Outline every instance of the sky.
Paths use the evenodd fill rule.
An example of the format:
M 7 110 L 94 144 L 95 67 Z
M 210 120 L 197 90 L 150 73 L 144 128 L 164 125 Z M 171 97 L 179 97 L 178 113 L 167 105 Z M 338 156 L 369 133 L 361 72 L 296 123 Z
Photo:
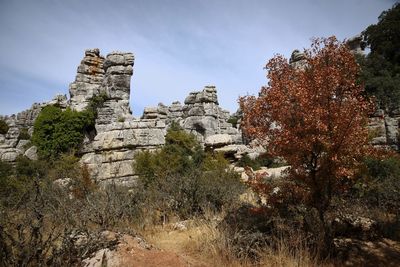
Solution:
M 35 102 L 49 101 L 57 94 L 68 94 L 68 86 L 75 78 L 76 70 L 87 48 L 99 48 L 102 55 L 115 51 L 133 52 L 135 56 L 134 71 L 131 81 L 131 107 L 135 116 L 141 116 L 144 106 L 155 106 L 160 102 L 168 105 L 177 100 L 182 102 L 191 91 L 202 90 L 205 85 L 216 85 L 220 106 L 232 112 L 238 108 L 237 100 L 239 96 L 258 93 L 261 87 L 267 83 L 264 67 L 267 61 L 277 53 L 289 58 L 294 49 L 309 48 L 311 37 L 327 37 L 335 34 L 339 40 L 354 36 L 370 25 L 376 23 L 381 12 L 393 6 L 395 0 L 198 0 L 133 0 L 129 1 L 109 0 L 0 0 L 0 114 L 7 115 L 27 109 Z

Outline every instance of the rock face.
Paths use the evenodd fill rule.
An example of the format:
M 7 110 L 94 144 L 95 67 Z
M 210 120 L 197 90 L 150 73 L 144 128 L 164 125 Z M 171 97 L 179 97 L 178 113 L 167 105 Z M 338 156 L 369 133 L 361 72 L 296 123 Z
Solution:
M 106 128 L 105 126 L 111 123 L 124 121 L 132 117 L 132 113 L 129 106 L 130 88 L 130 82 L 133 70 L 134 57 L 132 53 L 113 52 L 108 54 L 104 62 L 104 70 L 105 74 L 99 91 L 106 95 L 107 99 L 104 104 L 103 107 L 98 110 L 98 116 L 96 128 L 99 133 Z
M 370 128 L 370 134 L 372 139 L 371 142 L 374 146 L 389 148 L 399 151 L 400 149 L 399 137 L 400 133 L 400 113 L 394 113 L 396 112 L 389 113 L 385 112 L 379 108 L 372 117 L 369 119 L 369 123 L 368 127 Z
M 66 96 L 61 95 L 57 95 L 53 100 L 45 103 L 37 103 L 33 104 L 31 108 L 14 115 L 8 116 L 0 116 L 0 119 L 5 121 L 9 127 L 8 132 L 4 135 L 0 135 L 0 160 L 8 162 L 14 162 L 18 155 L 26 153 L 29 158 L 35 159 L 37 158 L 36 151 L 37 151 L 35 147 L 31 147 L 29 141 L 20 139 L 20 133 L 22 130 L 27 131 L 29 135 L 32 135 L 34 122 L 43 107 L 49 105 L 57 105 L 63 108 L 67 108 L 67 100 Z
M 31 109 L 9 117 L 0 117 L 6 121 L 10 128 L 7 134 L 0 136 L 0 159 L 6 161 L 13 162 L 18 155 L 24 155 L 31 159 L 37 159 L 37 147 L 29 147 L 29 141 L 19 139 L 20 130 L 27 128 L 30 135 L 33 131 L 33 123 L 44 105 L 58 105 L 64 109 L 68 107 L 78 111 L 84 110 L 94 96 L 102 96 L 105 100 L 102 106 L 97 109 L 98 116 L 96 120 L 95 131 L 87 136 L 80 152 L 81 156 L 80 162 L 87 165 L 93 178 L 100 183 L 106 183 L 115 182 L 127 185 L 135 185 L 135 173 L 132 167 L 135 155 L 138 151 L 156 149 L 165 144 L 165 135 L 172 122 L 178 123 L 186 130 L 194 134 L 202 144 L 214 148 L 222 148 L 227 145 L 242 144 L 241 131 L 227 122 L 230 116 L 229 112 L 219 107 L 216 87 L 207 85 L 203 90 L 190 93 L 186 98 L 183 105 L 177 101 L 168 106 L 160 103 L 157 107 L 148 107 L 144 109 L 142 118 L 136 120 L 132 115 L 129 104 L 130 92 L 130 81 L 133 73 L 134 57 L 132 53 L 112 52 L 105 57 L 101 56 L 99 49 L 90 49 L 85 51 L 85 55 L 77 69 L 77 74 L 69 89 L 70 97 L 69 101 L 65 96 L 58 96 L 50 102 L 39 104 L 34 104 Z
M 0 160 L 12 162 L 20 155 L 24 155 L 31 159 L 37 159 L 36 147 L 32 147 L 28 141 L 19 139 L 21 130 L 26 130 L 32 135 L 34 121 L 43 107 L 47 105 L 57 105 L 64 109 L 68 107 L 79 111 L 85 109 L 93 96 L 104 95 L 106 99 L 102 106 L 97 110 L 98 116 L 95 127 L 96 131 L 87 137 L 80 152 L 81 156 L 80 162 L 87 165 L 91 173 L 93 179 L 100 183 L 116 182 L 127 185 L 134 185 L 136 175 L 132 167 L 135 154 L 139 151 L 156 149 L 165 144 L 165 135 L 169 126 L 174 122 L 178 123 L 187 131 L 194 134 L 203 146 L 207 149 L 212 149 L 223 153 L 234 160 L 247 153 L 252 158 L 266 151 L 259 147 L 252 148 L 244 144 L 242 134 L 239 128 L 228 122 L 231 114 L 219 106 L 216 87 L 211 85 L 205 86 L 202 90 L 189 93 L 182 104 L 177 101 L 168 106 L 161 103 L 156 107 L 146 107 L 141 118 L 137 120 L 132 116 L 129 103 L 130 91 L 130 80 L 133 73 L 134 57 L 132 53 L 112 52 L 105 57 L 101 56 L 98 49 L 85 50 L 85 56 L 78 67 L 75 81 L 70 84 L 70 100 L 65 96 L 58 96 L 48 103 L 34 104 L 32 108 L 12 116 L 0 116 L 9 126 L 8 132 L 0 137 Z M 400 113 L 387 115 L 383 111 L 379 111 L 370 121 L 370 127 L 377 134 L 371 142 L 376 145 L 399 149 L 398 135 L 399 131 Z M 295 51 L 290 60 L 291 64 L 298 67 L 305 67 L 304 54 Z
M 80 111 L 86 108 L 90 98 L 100 93 L 100 88 L 103 82 L 104 78 L 104 58 L 100 54 L 99 49 L 90 49 L 85 51 L 85 55 L 81 63 L 78 67 L 76 76 L 75 81 L 71 83 L 69 89 L 70 97 L 70 101 L 69 106 L 73 109 Z
M 101 116 L 102 107 L 99 111 L 99 118 L 96 124 L 97 134 L 92 142 L 88 143 L 85 147 L 81 162 L 87 165 L 92 172 L 92 176 L 98 181 L 103 183 L 116 182 L 130 186 L 134 184 L 136 175 L 132 167 L 134 160 L 135 152 L 143 150 L 153 150 L 165 144 L 165 135 L 172 122 L 178 123 L 187 131 L 194 134 L 203 145 L 218 147 L 235 143 L 242 143 L 241 132 L 228 123 L 229 113 L 218 106 L 217 92 L 214 86 L 207 86 L 201 91 L 190 93 L 183 106 L 178 102 L 173 102 L 170 107 L 160 103 L 157 107 L 146 107 L 140 120 L 134 119 L 129 112 L 122 113 L 120 109 L 109 109 L 108 118 L 114 118 L 106 121 Z M 124 120 L 119 122 L 120 115 L 124 114 Z M 217 140 L 210 143 L 205 140 Z M 128 100 L 130 95 L 125 95 Z

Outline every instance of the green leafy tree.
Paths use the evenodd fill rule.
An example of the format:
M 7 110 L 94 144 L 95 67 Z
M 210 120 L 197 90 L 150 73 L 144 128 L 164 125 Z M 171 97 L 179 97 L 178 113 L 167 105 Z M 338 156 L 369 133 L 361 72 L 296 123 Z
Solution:
M 391 111 L 400 108 L 400 3 L 396 3 L 391 9 L 383 12 L 380 16 L 377 24 L 369 26 L 363 33 L 365 40 L 370 48 L 370 53 L 365 57 L 359 58 L 359 62 L 362 68 L 361 78 L 365 85 L 367 93 L 376 97 L 379 107 Z

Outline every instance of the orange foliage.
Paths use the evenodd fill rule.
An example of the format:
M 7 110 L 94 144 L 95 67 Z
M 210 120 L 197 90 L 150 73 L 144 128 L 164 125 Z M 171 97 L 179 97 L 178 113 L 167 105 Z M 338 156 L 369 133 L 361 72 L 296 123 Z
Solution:
M 239 101 L 243 113 L 242 128 L 247 135 L 252 138 L 257 138 L 265 143 L 268 150 L 272 155 L 282 157 L 291 165 L 290 177 L 306 188 L 314 207 L 323 212 L 329 205 L 332 195 L 340 190 L 344 180 L 353 177 L 362 159 L 369 150 L 367 124 L 368 116 L 372 111 L 373 104 L 365 98 L 363 87 L 356 82 L 359 71 L 359 67 L 353 55 L 345 44 L 338 41 L 334 37 L 313 40 L 311 48 L 305 51 L 305 63 L 304 68 L 293 68 L 283 56 L 277 55 L 269 61 L 266 67 L 268 71 L 267 76 L 269 80 L 268 86 L 262 88 L 258 97 L 252 96 L 241 97 Z

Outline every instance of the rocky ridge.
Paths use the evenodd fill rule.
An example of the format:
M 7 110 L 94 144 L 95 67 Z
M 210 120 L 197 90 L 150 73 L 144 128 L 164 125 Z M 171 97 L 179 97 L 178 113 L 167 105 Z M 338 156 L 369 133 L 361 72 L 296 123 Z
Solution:
M 228 122 L 230 112 L 219 107 L 216 86 L 206 86 L 203 90 L 190 93 L 186 98 L 183 105 L 177 101 L 168 106 L 160 103 L 157 107 L 146 107 L 141 118 L 134 118 L 129 106 L 130 88 L 130 82 L 133 72 L 134 58 L 133 53 L 113 52 L 104 57 L 100 53 L 99 49 L 90 49 L 85 51 L 85 55 L 77 69 L 77 75 L 69 87 L 70 98 L 59 96 L 47 103 L 35 104 L 29 109 L 16 115 L 0 117 L 6 121 L 10 128 L 6 135 L 0 135 L 0 159 L 4 161 L 13 162 L 18 155 L 24 154 L 32 159 L 37 158 L 35 147 L 29 147 L 29 140 L 19 140 L 19 133 L 25 128 L 31 136 L 33 129 L 33 124 L 41 109 L 47 105 L 57 105 L 64 109 L 69 108 L 79 111 L 84 110 L 88 105 L 92 97 L 99 95 L 106 96 L 103 105 L 97 109 L 98 115 L 95 126 L 96 132 L 87 134 L 81 152 L 81 163 L 86 164 L 91 172 L 92 178 L 101 183 L 116 182 L 128 185 L 134 184 L 136 176 L 132 167 L 135 154 L 139 151 L 156 149 L 165 143 L 165 135 L 169 126 L 173 122 L 177 122 L 187 131 L 194 134 L 202 144 L 212 149 L 217 148 L 230 147 L 229 151 L 235 153 L 237 157 L 244 153 L 244 149 L 232 148 L 233 145 L 242 145 L 242 138 L 241 131 Z
M 11 116 L 0 116 L 8 125 L 10 130 L 5 134 L 0 134 L 0 161 L 14 162 L 18 155 L 24 155 L 31 159 L 37 159 L 36 148 L 27 141 L 20 138 L 20 133 L 24 131 L 31 135 L 33 131 L 33 123 L 43 107 L 47 105 L 56 105 L 64 109 L 71 108 L 80 111 L 85 109 L 93 96 L 102 95 L 106 97 L 102 106 L 97 110 L 98 116 L 95 127 L 97 131 L 87 134 L 81 152 L 81 163 L 88 166 L 93 179 L 101 183 L 116 182 L 128 185 L 134 184 L 136 175 L 132 167 L 135 154 L 139 151 L 156 149 L 165 143 L 165 135 L 169 126 L 173 122 L 177 122 L 187 131 L 194 134 L 206 149 L 212 149 L 223 153 L 228 157 L 239 159 L 244 153 L 254 158 L 264 151 L 258 146 L 250 146 L 244 143 L 240 129 L 228 122 L 230 113 L 219 106 L 216 86 L 208 85 L 199 91 L 190 92 L 183 102 L 175 101 L 169 106 L 160 103 L 155 107 L 146 107 L 141 118 L 134 118 L 130 109 L 129 101 L 130 93 L 130 81 L 133 74 L 134 57 L 132 53 L 112 52 L 105 57 L 101 56 L 99 49 L 91 49 L 85 51 L 84 57 L 77 69 L 77 74 L 69 89 L 70 98 L 60 95 L 55 97 L 52 101 L 44 103 L 35 103 L 30 109 Z M 399 150 L 399 138 L 400 112 L 388 113 L 379 109 L 370 119 L 369 126 L 372 133 L 372 139 L 371 143 L 377 146 L 388 147 Z M 305 64 L 305 55 L 295 49 L 289 61 L 295 68 L 303 68 Z M 355 53 L 360 53 L 360 47 L 354 39 L 352 45 Z

